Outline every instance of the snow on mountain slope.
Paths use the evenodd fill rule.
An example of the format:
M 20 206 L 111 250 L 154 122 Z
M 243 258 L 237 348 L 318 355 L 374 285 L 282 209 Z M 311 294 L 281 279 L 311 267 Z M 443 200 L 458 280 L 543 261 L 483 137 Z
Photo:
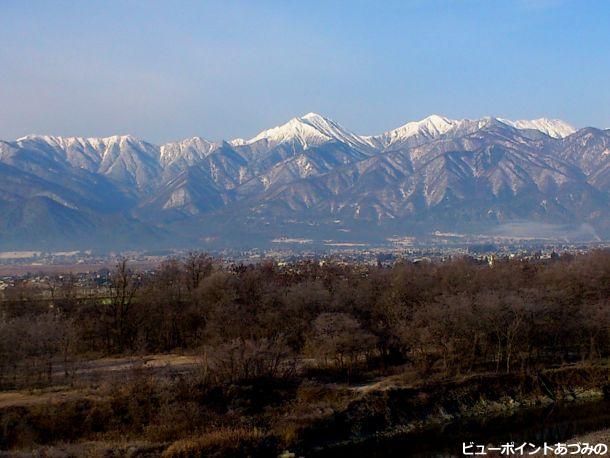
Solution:
M 333 140 L 339 141 L 358 149 L 369 149 L 372 144 L 359 136 L 347 131 L 337 123 L 329 119 L 314 113 L 309 113 L 301 117 L 294 118 L 282 125 L 261 132 L 256 136 L 247 142 L 248 145 L 253 145 L 264 141 L 269 148 L 284 143 L 299 143 L 304 150 L 310 147 L 319 146 Z
M 154 160 L 158 158 L 158 147 L 130 135 L 116 135 L 108 137 L 66 137 L 43 135 L 29 135 L 19 138 L 14 142 L 18 148 L 35 152 L 53 158 L 58 161 L 65 161 L 74 166 L 97 172 L 109 165 L 104 165 L 119 158 L 126 159 L 123 155 L 129 155 L 137 152 L 149 157 Z
M 20 150 L 35 153 L 29 156 L 28 160 L 32 160 L 34 155 L 41 159 L 45 158 L 60 163 L 67 163 L 72 166 L 82 168 L 91 171 L 97 171 L 101 158 L 101 152 L 97 150 L 95 146 L 89 142 L 89 139 L 82 137 L 64 137 L 44 135 L 29 135 L 18 139 L 14 142 L 14 146 Z
M 303 177 L 321 173 L 329 167 L 356 162 L 370 155 L 393 149 L 416 148 L 439 139 L 458 139 L 480 131 L 485 139 L 492 127 L 502 133 L 503 129 L 538 129 L 554 137 L 567 134 L 573 128 L 562 121 L 542 119 L 529 121 L 513 121 L 488 117 L 476 120 L 455 120 L 436 115 L 412 122 L 377 136 L 360 136 L 350 132 L 334 121 L 313 112 L 297 117 L 280 126 L 263 131 L 250 140 L 236 139 L 230 142 L 213 142 L 197 137 L 157 146 L 127 135 L 98 138 L 48 136 L 34 135 L 21 138 L 14 142 L 6 142 L 0 150 L 0 160 L 31 172 L 41 171 L 52 166 L 56 168 L 74 167 L 107 176 L 123 187 L 139 192 L 155 188 L 188 167 L 198 166 L 210 171 L 213 181 L 222 186 L 231 189 L 255 177 L 262 178 L 275 176 L 271 171 L 285 163 L 285 171 L 276 176 Z M 303 151 L 315 151 L 315 157 L 294 161 Z
M 447 135 L 455 137 L 473 132 L 498 122 L 519 130 L 532 129 L 539 131 L 557 139 L 563 138 L 573 133 L 577 130 L 567 123 L 560 120 L 543 118 L 532 120 L 520 120 L 514 121 L 503 118 L 487 117 L 473 120 L 467 119 L 456 120 L 436 115 L 431 115 L 419 121 L 410 122 L 402 126 L 375 136 L 360 137 L 364 140 L 376 144 L 385 149 L 399 146 L 414 147 Z
M 247 144 L 247 140 L 246 140 L 242 138 L 238 138 L 228 141 L 229 144 L 234 147 L 243 146 Z
M 97 172 L 112 178 L 119 183 L 124 183 L 130 186 L 135 186 L 138 190 L 150 189 L 156 182 L 161 170 L 159 162 L 159 147 L 128 135 L 116 136 L 100 139 L 88 139 L 101 153 L 101 163 Z
M 234 139 L 226 144 L 238 150 L 249 147 L 251 151 L 267 150 L 281 144 L 298 144 L 302 150 L 319 146 L 331 141 L 338 141 L 358 150 L 370 152 L 398 145 L 408 147 L 420 145 L 445 135 L 460 135 L 477 130 L 494 121 L 519 129 L 535 129 L 554 138 L 564 138 L 576 130 L 565 121 L 542 118 L 533 120 L 510 120 L 502 118 L 484 118 L 477 120 L 455 120 L 433 114 L 419 121 L 410 122 L 398 128 L 373 136 L 356 135 L 330 119 L 314 113 L 309 113 L 301 117 L 294 118 L 282 125 L 261 132 L 250 140 Z M 179 169 L 196 163 L 221 146 L 223 142 L 212 142 L 199 137 L 195 137 L 165 144 L 159 147 L 143 141 L 129 135 L 120 135 L 99 138 L 67 137 L 44 135 L 29 135 L 12 142 L 18 148 L 32 150 L 60 161 L 66 161 L 70 164 L 94 172 L 110 168 L 107 162 L 121 157 L 116 151 L 123 151 L 127 157 L 120 158 L 135 165 L 132 156 L 136 150 L 149 162 L 157 160 L 161 168 Z
M 311 113 L 265 131 L 250 140 L 235 139 L 230 142 L 213 142 L 197 137 L 158 146 L 127 135 L 100 138 L 29 136 L 13 141 L 0 141 L 0 209 L 14 209 L 20 225 L 18 230 L 11 229 L 11 218 L 0 213 L 0 242 L 25 232 L 28 243 L 37 242 L 36 225 L 57 224 L 57 241 L 69 245 L 59 230 L 80 231 L 92 240 L 103 236 L 104 221 L 116 221 L 115 227 L 125 227 L 124 234 L 139 242 L 145 228 L 153 228 L 175 240 L 200 240 L 204 235 L 227 236 L 223 228 L 267 237 L 271 227 L 304 224 L 312 231 L 326 221 L 342 220 L 346 230 L 362 230 L 364 221 L 378 222 L 394 220 L 398 224 L 425 224 L 428 231 L 440 219 L 444 226 L 490 224 L 518 218 L 557 223 L 585 221 L 610 238 L 610 132 L 597 129 L 582 129 L 571 135 L 572 127 L 558 120 L 513 121 L 494 117 L 456 120 L 434 115 L 376 136 L 358 136 L 330 119 Z M 26 207 L 33 218 L 23 218 L 17 210 Z
M 192 137 L 181 141 L 163 144 L 160 148 L 160 162 L 163 167 L 170 167 L 174 169 L 181 169 L 195 164 L 204 158 L 216 149 L 220 147 L 220 143 L 211 142 L 200 137 Z
M 382 146 L 386 148 L 395 144 L 404 142 L 406 140 L 416 137 L 424 139 L 432 139 L 444 134 L 460 126 L 464 121 L 454 120 L 436 115 L 432 115 L 419 121 L 410 122 L 402 126 L 376 136 L 368 137 L 373 140 L 377 140 Z
M 31 135 L 21 138 L 12 143 L 14 149 L 10 158 L 6 157 L 2 159 L 25 170 L 34 171 L 46 168 L 82 169 L 109 177 L 120 184 L 139 189 L 148 189 L 153 186 L 159 175 L 161 169 L 159 153 L 159 147 L 129 135 L 119 135 L 97 138 L 47 136 L 49 135 Z M 34 164 L 38 164 L 38 169 L 31 168 Z
M 420 146 L 440 138 L 457 138 L 495 125 L 506 126 L 507 124 L 500 123 L 496 118 L 488 117 L 473 120 L 467 119 L 456 120 L 436 115 L 431 115 L 419 121 L 414 121 L 392 130 L 376 136 L 366 137 L 383 149 L 395 149 L 401 147 L 406 147 L 408 148 Z
M 569 136 L 554 144 L 554 154 L 561 159 L 575 165 L 588 176 L 588 182 L 601 191 L 610 193 L 610 130 L 603 130 L 592 128 L 583 128 L 574 134 Z
M 564 121 L 557 119 L 540 118 L 532 120 L 510 120 L 502 118 L 498 118 L 499 121 L 518 129 L 532 129 L 540 131 L 554 138 L 564 138 L 577 131 L 574 127 Z

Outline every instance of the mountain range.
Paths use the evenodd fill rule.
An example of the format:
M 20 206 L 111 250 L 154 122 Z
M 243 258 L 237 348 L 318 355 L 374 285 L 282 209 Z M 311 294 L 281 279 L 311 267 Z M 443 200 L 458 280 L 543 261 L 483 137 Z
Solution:
M 311 240 L 326 243 L 374 243 L 404 236 L 424 237 L 438 230 L 465 234 L 495 234 L 514 224 L 550 229 L 555 234 L 572 234 L 593 240 L 610 239 L 610 129 L 585 128 L 577 130 L 563 121 L 544 119 L 514 121 L 492 117 L 459 121 L 435 115 L 374 136 L 357 135 L 324 116 L 310 113 L 250 138 L 216 142 L 196 137 L 158 146 L 129 135 L 95 138 L 30 135 L 11 141 L 0 141 L 0 249 L 69 249 L 86 248 L 113 249 L 168 247 L 263 247 L 279 240 Z

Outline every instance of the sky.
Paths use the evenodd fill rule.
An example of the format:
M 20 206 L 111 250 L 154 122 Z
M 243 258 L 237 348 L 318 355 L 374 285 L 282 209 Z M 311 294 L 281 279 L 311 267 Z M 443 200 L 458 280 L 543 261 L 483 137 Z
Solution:
M 564 119 L 576 126 L 610 127 L 610 2 L 605 0 L 497 0 L 317 1 L 159 1 L 151 0 L 57 1 L 0 0 L 0 139 L 11 140 L 27 134 L 98 136 L 130 134 L 158 143 L 199 135 L 212 140 L 253 137 L 257 132 L 311 111 L 325 115 L 358 134 L 375 134 L 434 113 L 458 119 L 494 115 L 514 119 L 545 117 Z

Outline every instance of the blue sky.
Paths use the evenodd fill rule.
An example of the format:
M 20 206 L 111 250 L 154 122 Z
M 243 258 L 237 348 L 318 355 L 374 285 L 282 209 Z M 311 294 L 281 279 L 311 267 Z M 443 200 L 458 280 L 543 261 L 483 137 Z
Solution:
M 290 1 L 46 1 L 0 0 L 0 138 L 11 139 L 30 133 L 91 136 L 130 133 L 157 143 L 197 135 L 212 139 L 246 137 L 311 110 L 328 116 L 358 133 L 372 135 L 433 113 L 457 118 L 495 115 L 513 118 L 558 117 L 580 126 L 610 127 L 610 2 L 557 0 L 471 1 Z

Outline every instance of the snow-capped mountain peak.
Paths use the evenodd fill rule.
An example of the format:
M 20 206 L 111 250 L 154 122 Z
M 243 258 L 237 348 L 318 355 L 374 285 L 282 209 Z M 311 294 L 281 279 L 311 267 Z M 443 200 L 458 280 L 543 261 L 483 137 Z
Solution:
M 161 165 L 165 167 L 170 164 L 179 164 L 182 166 L 192 165 L 209 154 L 214 150 L 218 148 L 218 144 L 207 140 L 201 137 L 196 136 L 179 141 L 164 144 L 160 148 L 160 159 Z
M 227 142 L 232 146 L 236 146 L 235 147 L 239 146 L 243 146 L 247 144 L 247 140 L 246 140 L 242 138 L 236 138 Z
M 554 138 L 564 138 L 577 131 L 574 127 L 564 121 L 557 119 L 540 118 L 532 120 L 510 120 L 502 118 L 498 118 L 499 121 L 518 129 L 533 129 L 544 133 Z
M 20 145 L 33 144 L 44 145 L 48 145 L 54 148 L 59 148 L 61 149 L 73 146 L 85 146 L 89 144 L 91 139 L 85 137 L 63 136 L 44 135 L 30 134 L 17 139 L 16 143 Z
M 405 126 L 407 131 L 411 129 L 418 132 L 424 131 L 433 135 L 442 135 L 453 128 L 461 122 L 461 121 L 449 119 L 445 117 L 433 114 L 420 121 L 410 123 Z
M 310 112 L 306 114 L 302 116 L 301 115 L 301 119 L 305 119 L 315 121 L 327 121 L 327 119 L 321 115 L 318 114 L 314 112 Z
M 53 143 L 62 138 L 57 136 L 47 135 L 30 134 L 20 137 L 15 140 L 16 142 L 21 143 L 27 141 L 44 141 L 48 143 Z
M 337 140 L 357 148 L 368 148 L 370 145 L 360 137 L 348 131 L 337 123 L 316 113 L 310 112 L 303 116 L 294 118 L 282 125 L 263 131 L 253 138 L 246 142 L 252 144 L 262 141 L 266 141 L 271 146 L 283 143 L 296 142 L 300 144 L 304 149 L 321 145 L 330 141 Z
M 459 120 L 454 120 L 438 115 L 431 115 L 419 121 L 413 121 L 394 129 L 370 138 L 377 139 L 385 148 L 395 144 L 404 142 L 415 137 L 425 139 L 432 139 L 444 134 L 460 126 L 463 121 Z
M 158 146 L 125 134 L 102 138 L 32 135 L 0 144 L 0 241 L 22 239 L 29 246 L 38 241 L 27 234 L 40 234 L 40 227 L 58 227 L 54 241 L 68 242 L 101 240 L 120 226 L 125 239 L 138 240 L 153 235 L 150 228 L 173 244 L 191 243 L 204 239 L 246 241 L 250 230 L 257 241 L 273 231 L 335 231 L 338 226 L 366 238 L 369 230 L 373 241 L 394 233 L 397 227 L 429 228 L 438 222 L 440 230 L 498 224 L 516 220 L 543 221 L 553 225 L 584 221 L 605 237 L 610 239 L 610 132 L 588 127 L 568 136 L 573 128 L 560 120 L 544 119 L 514 121 L 493 117 L 455 120 L 434 114 L 373 137 L 360 137 L 320 114 L 308 113 L 261 133 L 249 141 L 214 142 L 195 137 Z
M 511 120 L 489 116 L 474 120 L 466 119 L 456 120 L 437 115 L 432 115 L 418 121 L 413 121 L 394 129 L 376 136 L 362 138 L 369 141 L 376 142 L 384 148 L 388 148 L 396 145 L 407 146 L 415 146 L 448 134 L 461 135 L 495 125 L 504 125 L 519 129 L 535 129 L 554 138 L 563 138 L 577 131 L 574 127 L 562 120 L 542 118 L 531 120 Z

